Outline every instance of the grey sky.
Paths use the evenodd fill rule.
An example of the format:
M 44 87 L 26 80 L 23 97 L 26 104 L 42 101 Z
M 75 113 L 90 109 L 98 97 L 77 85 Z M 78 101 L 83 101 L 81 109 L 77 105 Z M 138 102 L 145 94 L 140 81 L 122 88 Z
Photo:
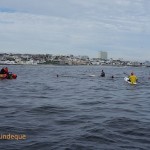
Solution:
M 38 53 L 61 54 L 87 55 L 91 57 L 97 57 L 98 51 L 107 51 L 109 56 L 109 57 L 139 60 L 150 60 L 150 44 L 149 40 L 150 36 L 150 0 L 0 0 L 0 52 Z

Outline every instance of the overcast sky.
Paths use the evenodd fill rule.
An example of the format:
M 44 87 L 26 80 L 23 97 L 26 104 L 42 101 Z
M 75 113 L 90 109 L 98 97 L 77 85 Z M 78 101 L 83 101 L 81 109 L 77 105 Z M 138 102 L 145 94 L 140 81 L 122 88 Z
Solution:
M 61 54 L 86 55 L 93 57 L 97 57 L 99 51 L 107 51 L 109 58 L 121 58 L 133 60 L 150 60 L 150 0 L 0 0 L 0 52 L 25 53 Z

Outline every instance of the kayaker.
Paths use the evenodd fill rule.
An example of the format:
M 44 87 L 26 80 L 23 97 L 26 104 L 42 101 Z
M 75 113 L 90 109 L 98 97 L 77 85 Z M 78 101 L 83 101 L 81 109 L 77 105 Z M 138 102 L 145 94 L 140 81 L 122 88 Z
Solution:
M 138 78 L 137 79 L 136 74 L 135 76 L 133 72 L 132 71 L 130 77 L 129 75 L 129 80 L 132 84 L 137 82 Z
M 4 67 L 3 67 L 0 72 L 0 74 L 5 74 L 5 70 Z
M 105 73 L 102 69 L 101 76 L 101 77 L 105 77 Z
M 5 74 L 9 74 L 8 69 L 6 66 L 5 69 L 4 67 Z
M 8 72 L 8 68 L 6 67 L 3 69 L 5 70 L 5 74 L 7 74 L 7 78 L 10 79 L 12 79 L 12 73 L 10 72 Z

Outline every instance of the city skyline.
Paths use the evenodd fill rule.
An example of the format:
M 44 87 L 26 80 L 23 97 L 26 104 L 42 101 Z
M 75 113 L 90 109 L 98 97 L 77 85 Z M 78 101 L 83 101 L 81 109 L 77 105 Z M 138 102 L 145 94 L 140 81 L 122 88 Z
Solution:
M 150 60 L 150 50 L 149 52 L 150 45 L 149 41 L 150 33 L 150 21 L 149 16 L 150 12 L 149 8 L 150 2 L 146 0 L 111 0 L 113 1 L 107 0 L 73 0 L 71 1 L 67 0 L 63 1 L 59 0 L 42 0 L 44 1 L 36 0 L 22 0 L 21 2 L 18 0 L 2 0 L 0 3 L 0 52 L 25 53 L 37 53 L 60 54 L 65 55 L 69 54 L 78 55 L 87 55 L 90 57 L 96 57 L 99 50 L 100 51 L 107 51 L 109 54 L 109 58 L 122 58 L 130 60 Z

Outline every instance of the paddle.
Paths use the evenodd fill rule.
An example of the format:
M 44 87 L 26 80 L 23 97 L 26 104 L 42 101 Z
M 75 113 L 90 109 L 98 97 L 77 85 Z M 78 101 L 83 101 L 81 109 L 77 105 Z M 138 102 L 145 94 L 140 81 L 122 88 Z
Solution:
M 125 75 L 129 76 L 129 74 L 128 74 L 124 72 L 123 72 Z

